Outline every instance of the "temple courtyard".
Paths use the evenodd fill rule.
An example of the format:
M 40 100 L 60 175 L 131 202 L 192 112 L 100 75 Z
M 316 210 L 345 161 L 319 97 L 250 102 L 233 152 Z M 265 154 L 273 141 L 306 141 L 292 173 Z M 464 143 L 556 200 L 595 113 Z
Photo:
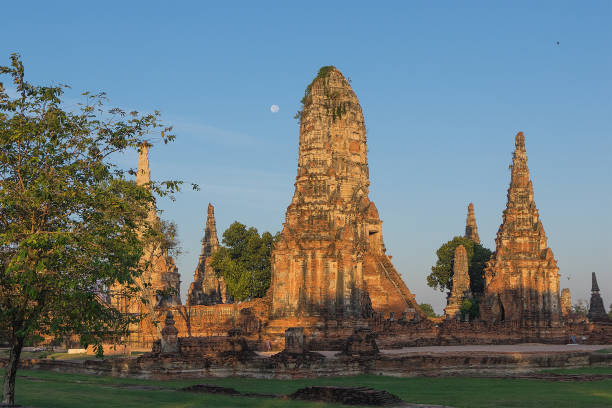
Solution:
M 331 407 L 343 405 L 291 400 L 281 397 L 257 397 L 185 392 L 181 388 L 202 383 L 232 388 L 241 393 L 288 395 L 303 387 L 320 385 L 349 386 L 365 386 L 390 392 L 408 403 L 429 406 L 468 407 L 604 407 L 612 405 L 612 367 L 539 371 L 546 379 L 528 378 L 446 377 L 426 377 L 400 378 L 384 376 L 365 376 L 286 380 L 271 380 L 236 378 L 213 378 L 186 380 L 157 381 L 70 374 L 36 370 L 21 370 L 17 380 L 17 403 L 29 407 L 140 407 L 144 406 L 167 407 L 316 407 Z
M 347 405 L 326 403 L 322 401 L 301 401 L 293 399 L 297 391 L 314 387 L 361 387 L 388 392 L 404 402 L 386 406 L 476 407 L 599 407 L 612 406 L 612 345 L 564 345 L 527 343 L 511 345 L 479 345 L 408 347 L 390 350 L 380 350 L 379 360 L 417 358 L 420 364 L 407 364 L 401 377 L 390 369 L 388 375 L 380 371 L 365 375 L 283 379 L 230 377 L 182 378 L 176 379 L 140 378 L 136 375 L 118 378 L 103 372 L 95 372 L 94 366 L 136 360 L 143 355 L 133 352 L 131 356 L 106 356 L 102 360 L 86 354 L 70 354 L 66 352 L 28 351 L 24 353 L 23 367 L 38 368 L 19 370 L 17 382 L 18 404 L 27 407 L 138 407 L 146 405 L 161 407 L 194 407 L 209 406 L 232 407 L 330 407 Z M 317 351 L 330 362 L 341 358 L 336 351 Z M 256 359 L 271 360 L 271 353 L 259 352 Z M 0 349 L 0 357 L 6 351 Z

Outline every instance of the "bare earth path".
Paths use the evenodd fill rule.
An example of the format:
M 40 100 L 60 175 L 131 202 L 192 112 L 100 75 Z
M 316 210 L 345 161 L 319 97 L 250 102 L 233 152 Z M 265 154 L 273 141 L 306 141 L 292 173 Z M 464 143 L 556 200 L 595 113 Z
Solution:
M 441 346 L 409 347 L 395 349 L 386 349 L 379 351 L 384 355 L 412 354 L 451 353 L 487 353 L 495 354 L 500 353 L 539 353 L 562 352 L 571 352 L 575 351 L 584 352 L 589 352 L 604 349 L 612 349 L 612 344 L 604 345 L 588 345 L 584 344 L 568 345 L 543 344 L 535 343 L 523 343 L 525 344 L 501 345 L 475 345 Z M 312 350 L 323 355 L 328 358 L 333 358 L 340 352 L 336 351 Z M 257 354 L 263 357 L 269 357 L 277 352 L 257 352 Z
M 529 343 L 524 344 L 504 345 L 471 345 L 449 346 L 408 347 L 399 349 L 393 349 L 381 350 L 381 354 L 387 354 L 391 355 L 395 354 L 418 353 L 463 353 L 468 352 L 489 353 L 527 353 L 550 352 L 592 351 L 603 349 L 612 348 L 612 345 L 587 345 L 583 344 L 571 345 L 560 345 Z

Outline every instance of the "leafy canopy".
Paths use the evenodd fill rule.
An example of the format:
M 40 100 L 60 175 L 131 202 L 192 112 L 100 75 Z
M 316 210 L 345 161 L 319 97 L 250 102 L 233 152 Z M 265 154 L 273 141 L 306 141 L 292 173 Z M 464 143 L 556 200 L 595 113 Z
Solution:
M 248 298 L 263 297 L 270 285 L 271 273 L 271 252 L 279 234 L 273 235 L 267 231 L 260 235 L 255 227 L 248 227 L 236 221 L 223 233 L 222 243 L 225 245 L 213 254 L 211 264 L 218 276 L 222 276 L 226 284 L 229 294 L 236 300 L 244 300 Z
M 488 260 L 490 259 L 492 252 L 488 249 L 478 244 L 467 238 L 457 236 L 440 247 L 436 252 L 438 258 L 436 264 L 431 267 L 432 271 L 427 277 L 427 282 L 428 286 L 441 291 L 450 290 L 452 285 L 452 274 L 454 263 L 454 254 L 456 249 L 459 245 L 463 245 L 466 250 L 468 258 L 468 271 L 470 278 L 470 288 L 473 293 L 478 294 L 484 292 L 484 269 Z
M 439 317 L 435 312 L 433 308 L 430 304 L 424 303 L 420 303 L 422 304 L 419 304 L 420 309 L 429 317 Z
M 35 334 L 54 337 L 77 333 L 84 345 L 93 344 L 100 353 L 102 340 L 122 337 L 132 319 L 100 300 L 101 293 L 117 283 L 133 290 L 129 293 L 137 297 L 139 290 L 135 281 L 142 271 L 138 264 L 143 252 L 142 232 L 148 229 L 147 213 L 154 201 L 153 193 L 170 194 L 179 188 L 180 182 L 172 181 L 140 186 L 126 177 L 134 170 L 124 171 L 112 162 L 116 155 L 141 146 L 152 132 L 160 132 L 164 143 L 174 139 L 170 128 L 159 123 L 159 113 L 147 114 L 104 108 L 106 95 L 83 93 L 84 103 L 74 112 L 63 109 L 62 97 L 67 86 L 35 86 L 24 80 L 24 67 L 18 55 L 13 54 L 10 66 L 0 66 L 0 79 L 8 78 L 14 91 L 9 94 L 0 82 L 0 320 L 7 330 L 11 352 L 4 382 L 3 403 L 13 403 L 15 372 L 24 341 Z

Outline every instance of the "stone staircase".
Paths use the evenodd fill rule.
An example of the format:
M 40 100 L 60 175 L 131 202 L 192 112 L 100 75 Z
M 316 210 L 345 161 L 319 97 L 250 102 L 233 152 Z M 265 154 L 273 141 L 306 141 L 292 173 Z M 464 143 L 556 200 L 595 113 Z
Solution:
M 415 299 L 415 297 L 410 291 L 405 284 L 399 273 L 395 268 L 387 255 L 383 254 L 378 256 L 377 260 L 383 274 L 392 284 L 400 296 L 401 296 L 408 306 L 413 308 L 423 317 L 425 317 L 421 311 Z

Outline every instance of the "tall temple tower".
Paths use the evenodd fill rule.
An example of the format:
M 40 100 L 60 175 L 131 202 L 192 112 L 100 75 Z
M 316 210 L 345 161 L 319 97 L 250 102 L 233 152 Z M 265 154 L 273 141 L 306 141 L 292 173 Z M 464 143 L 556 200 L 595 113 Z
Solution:
M 202 240 L 202 248 L 198 264 L 194 273 L 194 280 L 190 286 L 188 293 L 187 302 L 188 305 L 212 305 L 222 303 L 228 303 L 229 299 L 227 293 L 226 285 L 222 277 L 217 277 L 211 265 L 212 255 L 219 247 L 219 243 L 217 235 L 214 208 L 210 202 L 208 205 L 204 236 Z
M 306 89 L 300 120 L 298 167 L 293 198 L 287 210 L 282 232 L 272 254 L 272 280 L 271 284 L 272 312 L 273 317 L 293 316 L 368 317 L 373 310 L 381 312 L 406 312 L 410 316 L 420 312 L 412 295 L 386 255 L 382 237 L 382 223 L 375 205 L 369 199 L 369 176 L 365 124 L 360 104 L 348 81 L 334 66 L 322 67 L 318 75 Z
M 524 325 L 557 324 L 560 318 L 559 270 L 552 251 L 547 245 L 547 238 L 533 198 L 533 188 L 528 169 L 524 135 L 520 131 L 515 138 L 515 148 L 511 170 L 511 180 L 507 195 L 507 206 L 503 213 L 503 221 L 499 228 L 496 239 L 496 250 L 487 264 L 485 271 L 486 286 L 484 299 L 481 305 L 481 318 L 486 321 L 520 321 Z
M 460 319 L 461 317 L 460 311 L 464 300 L 471 298 L 470 282 L 467 251 L 463 245 L 458 245 L 455 251 L 453 263 L 453 267 L 452 286 L 447 299 L 447 306 L 445 309 L 445 314 L 447 319 Z
M 157 307 L 180 305 L 180 275 L 174 261 L 167 252 L 158 247 L 146 246 L 140 262 L 144 270 L 137 282 L 149 296 L 151 304 Z M 144 143 L 139 148 L 138 166 L 136 176 L 136 183 L 141 186 L 147 186 L 151 181 L 148 153 L 151 145 Z M 139 298 L 126 301 L 121 295 L 121 288 L 117 287 L 111 291 L 116 294 L 111 296 L 111 301 L 121 310 L 128 313 L 143 313 L 143 305 Z M 160 222 L 156 212 L 155 204 L 151 204 L 147 216 L 147 222 L 152 224 Z
M 473 203 L 469 203 L 468 208 L 468 213 L 466 221 L 465 238 L 472 240 L 475 244 L 480 244 L 480 239 L 478 234 L 478 230 L 475 216 Z
M 561 301 L 561 312 L 563 316 L 566 316 L 572 313 L 572 306 L 571 293 L 569 288 L 565 288 L 561 290 L 560 303 Z

